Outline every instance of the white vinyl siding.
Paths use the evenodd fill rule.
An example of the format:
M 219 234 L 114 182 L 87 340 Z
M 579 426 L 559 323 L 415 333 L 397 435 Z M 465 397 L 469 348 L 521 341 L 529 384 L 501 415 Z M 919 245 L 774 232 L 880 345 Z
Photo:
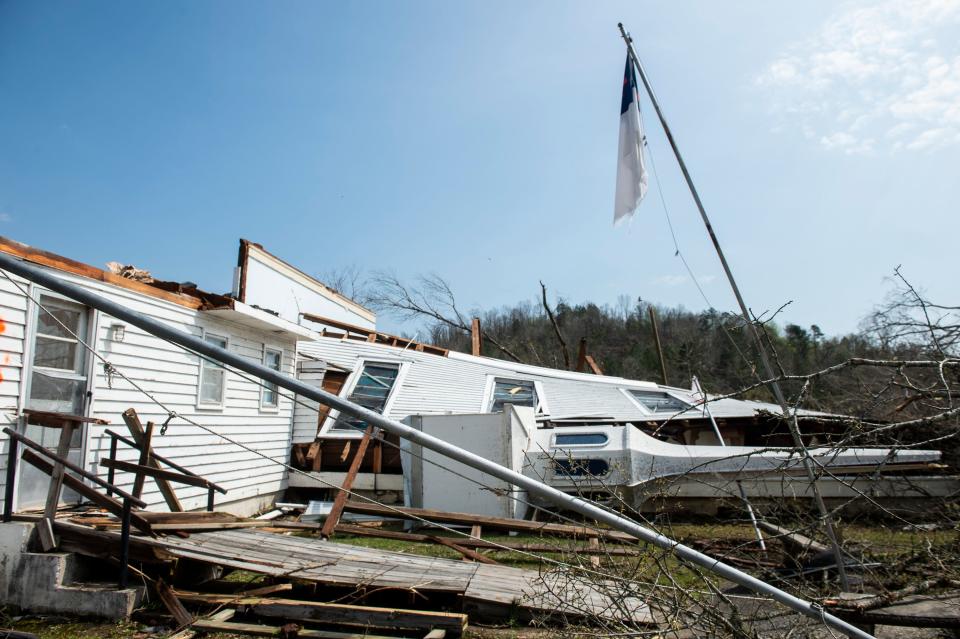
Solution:
M 229 503 L 275 493 L 286 487 L 284 467 L 269 460 L 289 457 L 293 402 L 279 395 L 276 411 L 261 410 L 261 385 L 230 373 L 224 380 L 221 410 L 197 410 L 201 369 L 197 356 L 128 324 L 123 342 L 113 341 L 110 328 L 117 320 L 103 313 L 90 344 L 118 369 L 178 415 L 212 429 L 213 434 L 178 417 L 170 421 L 166 435 L 154 434 L 153 446 L 157 453 L 228 489 L 227 495 L 217 495 L 217 509 L 231 510 Z M 201 337 L 205 333 L 227 337 L 230 351 L 258 363 L 263 360 L 265 340 L 283 350 L 281 372 L 293 377 L 296 342 L 293 335 L 264 332 L 148 295 L 51 269 L 55 275 L 182 331 Z M 90 416 L 108 420 L 110 425 L 88 424 L 84 468 L 105 477 L 107 471 L 98 462 L 109 455 L 110 438 L 104 434 L 105 429 L 126 433 L 121 415 L 127 408 L 135 408 L 142 422 L 165 423 L 168 413 L 118 375 L 109 380 L 99 362 L 92 369 Z M 22 401 L 21 372 L 24 355 L 27 299 L 0 274 L 0 316 L 4 321 L 0 337 L 0 408 L 6 412 L 6 421 L 11 424 Z M 203 508 L 207 502 L 205 489 L 179 485 L 174 488 L 185 509 Z M 143 497 L 151 509 L 167 509 L 153 481 L 146 481 Z M 136 452 L 121 443 L 117 458 L 137 462 Z M 117 473 L 118 486 L 130 490 L 133 477 L 127 473 Z M 0 435 L 0 470 L 5 466 L 7 445 L 5 436 Z M 228 437 L 257 452 L 253 453 L 223 439 Z

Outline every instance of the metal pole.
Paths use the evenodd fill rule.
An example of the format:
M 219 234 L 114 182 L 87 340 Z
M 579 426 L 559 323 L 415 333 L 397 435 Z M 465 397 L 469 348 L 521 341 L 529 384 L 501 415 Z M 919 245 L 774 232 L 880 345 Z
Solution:
M 15 489 L 16 470 L 18 461 L 18 440 L 11 438 L 7 442 L 8 447 L 4 503 L 3 522 L 8 523 L 12 521 Z
M 765 551 L 767 550 L 763 536 L 758 524 L 755 513 L 744 489 L 741 481 L 738 478 L 735 482 L 754 529 L 760 548 Z M 718 425 L 711 412 L 706 394 L 703 390 L 697 377 L 693 376 L 693 382 L 695 389 L 701 396 L 703 403 L 704 412 L 709 419 L 716 437 L 723 448 L 727 446 Z
M 485 473 L 526 490 L 531 494 L 553 504 L 638 538 L 757 593 L 768 596 L 797 612 L 818 620 L 853 637 L 873 639 L 871 635 L 826 612 L 819 606 L 788 593 L 750 575 L 588 501 L 566 493 L 472 453 L 318 388 L 292 378 L 236 353 L 223 349 L 153 318 L 148 317 L 0 251 L 0 267 L 169 341 L 347 414 Z
M 215 498 L 214 488 L 210 487 L 208 490 L 207 501 L 207 505 L 206 510 L 209 512 L 214 512 Z
M 120 560 L 119 589 L 126 589 L 128 581 L 129 543 L 130 538 L 131 516 L 131 503 L 129 498 L 124 498 L 123 503 L 121 522 L 121 545 Z
M 791 417 L 791 411 L 780 386 L 775 379 L 776 375 L 769 359 L 758 328 L 752 319 L 719 243 L 696 188 L 637 55 L 634 50 L 631 37 L 626 33 L 622 23 L 618 23 L 621 34 L 627 45 L 629 54 L 649 96 L 707 230 L 718 256 L 747 326 L 754 340 L 765 373 L 770 380 L 768 384 L 777 402 L 780 406 L 791 433 L 794 445 L 802 454 L 803 463 L 825 531 L 832 546 L 843 591 L 850 591 L 850 586 L 846 573 L 841 549 L 833 525 L 832 519 L 820 493 L 813 461 L 808 450 L 803 442 L 795 416 Z
M 107 488 L 107 495 L 112 496 L 113 492 L 112 485 L 114 484 L 115 472 L 113 465 L 109 465 L 108 470 L 107 483 L 111 485 L 111 487 Z M 109 456 L 110 462 L 116 461 L 116 457 L 118 442 L 116 437 L 111 435 L 111 440 Z

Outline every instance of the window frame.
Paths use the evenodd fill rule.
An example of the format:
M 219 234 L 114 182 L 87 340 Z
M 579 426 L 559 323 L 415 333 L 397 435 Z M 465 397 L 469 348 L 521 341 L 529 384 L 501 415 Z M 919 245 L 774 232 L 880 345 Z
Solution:
M 280 404 L 280 387 L 276 384 L 272 390 L 275 396 L 275 403 L 266 403 L 265 397 L 269 389 L 264 386 L 269 383 L 264 380 L 260 387 L 260 410 L 263 412 L 279 412 Z M 285 354 L 284 349 L 271 346 L 264 343 L 262 348 L 261 363 L 266 367 L 271 368 L 267 362 L 267 357 L 268 353 L 274 353 L 279 355 L 277 369 L 270 369 L 282 374 L 284 358 Z
M 398 372 L 391 389 L 384 404 L 382 415 L 388 418 L 398 394 L 398 390 L 403 383 L 411 362 L 380 357 L 358 358 L 358 359 L 338 395 L 342 399 L 347 400 L 355 389 L 361 379 L 364 368 L 367 364 L 398 366 Z M 354 439 L 363 437 L 363 432 L 353 429 L 334 429 L 342 411 L 332 408 L 319 431 L 320 436 L 333 438 Z
M 651 389 L 643 388 L 631 388 L 621 387 L 619 390 L 636 406 L 642 410 L 647 415 L 673 415 L 680 414 L 694 408 L 694 405 L 682 398 L 662 388 Z M 682 403 L 686 406 L 682 411 L 678 410 L 660 411 L 652 410 L 642 403 L 642 401 L 635 396 L 632 391 L 649 392 L 661 393 Z
M 82 342 L 86 342 L 96 349 L 95 340 L 99 323 L 99 315 L 93 308 L 39 286 L 31 285 L 29 294 L 39 300 L 39 304 L 29 299 L 25 313 L 25 327 L 23 344 L 19 406 L 30 407 L 32 398 L 34 372 L 39 370 L 41 374 L 46 373 L 51 377 L 82 382 L 83 390 L 80 409 L 72 412 L 86 417 L 92 403 L 92 392 L 94 388 L 94 358 L 88 354 Z M 38 337 L 50 338 L 56 341 L 72 342 L 83 360 L 81 366 L 74 366 L 74 371 L 35 365 Z M 81 340 L 43 335 L 40 331 L 40 316 L 45 312 L 40 306 L 55 306 L 59 304 L 80 311 L 80 320 L 77 332 Z M 44 298 L 50 301 L 44 302 Z
M 535 414 L 539 416 L 549 415 L 549 410 L 546 398 L 542 384 L 540 380 L 525 378 L 521 376 L 509 376 L 493 374 L 488 374 L 480 410 L 481 412 L 493 414 L 494 396 L 497 380 L 527 382 L 532 382 L 537 401 L 533 407 Z
M 222 410 L 225 408 L 228 376 L 229 371 L 225 365 L 219 363 L 215 365 L 207 361 L 205 357 L 198 355 L 198 375 L 196 407 L 199 410 Z M 220 401 L 217 403 L 202 400 L 202 391 L 204 378 L 205 364 L 210 364 L 214 367 L 223 371 L 222 384 L 220 396 Z M 223 348 L 230 351 L 230 336 L 202 328 L 201 331 L 201 339 L 208 342 L 208 337 L 214 337 L 224 340 L 225 344 Z
M 598 449 L 605 448 L 610 442 L 610 438 L 608 434 L 604 432 L 584 432 L 561 432 L 552 434 L 552 447 L 556 449 Z M 564 435 L 569 436 L 575 436 L 579 435 L 586 436 L 600 436 L 604 438 L 603 443 L 586 443 L 562 444 L 558 442 L 559 437 Z

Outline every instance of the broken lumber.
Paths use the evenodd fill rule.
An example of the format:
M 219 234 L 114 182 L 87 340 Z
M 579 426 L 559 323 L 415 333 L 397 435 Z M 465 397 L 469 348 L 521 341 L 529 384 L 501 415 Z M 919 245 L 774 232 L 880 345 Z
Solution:
M 802 553 L 807 552 L 812 552 L 817 553 L 831 551 L 829 547 L 811 538 L 801 534 L 765 521 L 758 521 L 757 524 L 763 531 L 779 539 L 787 546 Z
M 492 529 L 533 533 L 538 534 L 589 538 L 598 536 L 608 540 L 630 543 L 637 543 L 637 539 L 631 535 L 617 531 L 603 530 L 581 526 L 485 516 L 468 513 L 449 512 L 419 508 L 391 507 L 354 501 L 346 501 L 344 511 L 393 518 L 403 518 L 419 521 L 423 519 L 430 521 L 469 526 L 478 524 L 487 529 Z
M 371 424 L 366 428 L 343 483 L 334 500 L 333 506 L 324 523 L 321 534 L 324 539 L 329 539 L 334 534 L 334 529 L 340 518 L 348 496 L 374 433 L 375 427 Z
M 232 634 L 243 634 L 261 637 L 295 637 L 299 639 L 398 639 L 395 637 L 390 637 L 365 633 L 349 633 L 302 628 L 298 627 L 292 633 L 285 627 L 276 627 L 257 624 L 232 622 L 200 619 L 194 622 L 192 628 L 205 631 Z
M 454 613 L 434 612 L 284 599 L 272 599 L 234 595 L 209 594 L 181 591 L 175 591 L 181 601 L 207 605 L 225 605 L 260 616 L 345 625 L 357 625 L 367 627 L 398 628 L 428 631 L 437 628 L 447 630 L 459 637 L 467 626 L 467 615 Z
M 136 443 L 138 449 L 142 450 L 146 444 L 146 434 L 137 414 L 133 407 L 121 414 L 133 439 Z M 172 511 L 182 511 L 184 510 L 174 490 L 166 479 L 160 478 L 155 478 L 156 484 L 168 507 Z M 156 469 L 160 469 L 159 463 L 154 455 L 148 455 L 146 464 Z
M 480 539 L 473 539 L 465 537 L 444 537 L 450 541 L 465 548 L 480 548 L 497 551 L 522 551 L 540 553 L 567 553 L 607 555 L 616 556 L 635 556 L 640 552 L 636 549 L 619 546 L 604 548 L 576 545 L 558 545 L 502 541 L 496 542 Z M 336 529 L 339 533 L 352 535 L 391 539 L 419 543 L 433 543 L 436 536 L 417 533 L 410 533 L 350 524 L 339 524 Z

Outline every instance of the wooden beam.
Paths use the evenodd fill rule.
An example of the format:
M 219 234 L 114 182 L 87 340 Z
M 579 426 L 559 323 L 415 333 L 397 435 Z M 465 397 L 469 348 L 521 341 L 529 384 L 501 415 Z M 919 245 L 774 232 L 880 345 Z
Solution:
M 467 615 L 455 613 L 436 612 L 295 600 L 288 599 L 246 598 L 241 596 L 224 594 L 209 594 L 181 591 L 176 591 L 177 595 L 181 601 L 207 605 L 226 605 L 260 616 L 324 623 L 358 625 L 369 627 L 427 630 L 435 628 L 445 629 L 459 636 L 467 627 Z
M 121 502 L 97 491 L 72 475 L 63 474 L 63 484 L 94 503 L 115 515 L 121 518 L 123 508 Z M 29 450 L 24 450 L 22 460 L 32 465 L 41 471 L 49 475 L 53 473 L 53 466 L 38 455 Z M 135 512 L 131 516 L 131 523 L 140 530 L 148 534 L 152 534 L 150 524 Z
M 63 462 L 56 461 L 53 467 L 48 488 L 47 499 L 45 505 L 43 518 L 38 527 L 38 532 L 42 549 L 46 552 L 53 550 L 57 544 L 53 531 L 52 523 L 56 515 L 63 482 L 64 470 Z M 74 427 L 73 423 L 65 419 L 61 427 L 56 456 L 61 459 L 66 459 L 68 455 Z
M 595 375 L 604 375 L 603 371 L 591 355 L 586 355 L 585 360 L 587 364 L 591 370 Z
M 669 385 L 666 367 L 658 326 L 657 318 L 655 310 L 653 306 L 649 304 L 648 311 L 652 327 L 652 331 L 659 363 L 661 368 L 662 382 L 665 385 Z
M 134 440 L 139 448 L 144 447 L 145 432 L 141 423 L 134 409 L 130 408 L 122 414 L 124 420 Z M 173 488 L 167 480 L 160 478 L 156 478 L 155 481 L 168 507 L 172 511 L 182 511 L 184 510 Z M 147 460 L 147 464 L 156 469 L 160 469 L 159 463 L 151 456 Z
M 582 372 L 586 364 L 587 350 L 587 341 L 586 337 L 581 337 L 578 349 L 577 362 L 575 370 L 578 372 Z
M 471 324 L 471 354 L 474 356 L 480 356 L 482 349 L 482 338 L 481 327 L 479 318 L 473 318 Z
M 211 482 L 201 477 L 182 474 L 177 472 L 164 469 L 159 469 L 152 466 L 138 464 L 117 460 L 111 460 L 103 457 L 100 461 L 100 465 L 106 467 L 110 467 L 127 472 L 134 473 L 142 479 L 146 477 L 150 477 L 155 479 L 160 478 L 169 481 L 198 487 L 211 488 Z M 220 492 L 225 492 L 222 488 Z
M 190 626 L 195 621 L 193 616 L 186 610 L 174 591 L 161 579 L 158 579 L 156 583 L 156 589 L 160 599 L 164 605 L 174 618 L 180 627 Z
M 588 538 L 598 536 L 611 540 L 634 543 L 638 540 L 631 535 L 617 531 L 600 530 L 584 526 L 540 522 L 478 515 L 471 513 L 460 513 L 418 508 L 390 507 L 356 501 L 346 501 L 344 511 L 393 518 L 405 518 L 413 520 L 425 519 L 430 521 L 471 526 L 477 523 L 488 529 L 519 531 L 538 534 Z
M 335 527 L 338 523 L 348 496 L 359 470 L 375 429 L 373 425 L 369 424 L 364 433 L 363 437 L 360 441 L 350 467 L 341 487 L 336 496 L 331 511 L 326 518 L 321 533 L 322 538 L 328 539 L 333 536 Z
M 459 553 L 465 558 L 481 563 L 493 565 L 500 565 L 498 562 L 475 551 L 467 548 L 447 538 L 430 536 L 428 538 L 434 542 L 454 550 Z
M 144 467 L 149 461 L 151 454 L 152 438 L 155 425 L 153 421 L 148 421 L 140 448 L 139 467 Z M 132 470 L 135 474 L 135 479 L 132 492 L 136 497 L 141 498 L 146 476 L 141 470 Z
M 299 639 L 397 639 L 396 637 L 370 634 L 364 632 L 358 633 L 350 633 L 302 628 L 293 624 L 297 629 L 292 632 L 288 627 L 278 627 L 255 624 L 201 619 L 194 622 L 191 627 L 208 632 L 225 633 L 229 635 L 242 634 L 260 637 L 295 637 Z
M 111 422 L 107 420 L 64 413 L 27 409 L 23 409 L 22 413 L 28 418 L 26 423 L 54 428 L 60 428 L 66 420 L 72 423 L 90 423 L 100 425 L 107 425 Z
M 203 618 L 204 621 L 224 622 L 228 621 L 234 617 L 236 611 L 233 609 L 225 609 Z M 168 636 L 167 639 L 193 639 L 201 633 L 190 629 L 185 629 Z
M 636 556 L 640 551 L 635 548 L 620 546 L 607 548 L 603 550 L 593 547 L 576 544 L 568 544 L 560 545 L 556 544 L 517 542 L 507 541 L 494 542 L 483 540 L 456 537 L 447 539 L 465 548 L 480 548 L 499 551 L 509 550 L 544 553 L 608 554 L 614 556 Z M 409 533 L 348 524 L 339 524 L 335 531 L 342 534 L 400 540 L 417 543 L 434 543 L 433 536 L 417 533 Z
M 293 590 L 293 585 L 288 582 L 284 582 L 260 587 L 242 591 L 240 594 L 246 597 L 261 597 L 281 592 L 287 592 Z

